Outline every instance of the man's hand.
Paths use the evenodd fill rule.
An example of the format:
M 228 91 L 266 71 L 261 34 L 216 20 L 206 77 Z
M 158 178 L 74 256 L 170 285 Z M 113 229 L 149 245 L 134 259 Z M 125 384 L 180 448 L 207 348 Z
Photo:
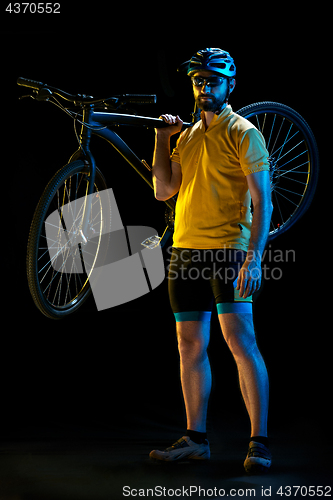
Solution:
M 164 121 L 170 125 L 171 126 L 155 129 L 155 130 L 158 135 L 165 135 L 170 137 L 171 136 L 180 132 L 182 128 L 183 122 L 178 115 L 176 116 L 165 114 L 166 115 L 162 115 L 158 118 L 165 120 Z
M 255 292 L 259 290 L 261 285 L 262 272 L 261 267 L 261 261 L 253 258 L 245 261 L 240 271 L 238 276 L 237 285 L 236 289 L 239 290 L 239 296 L 244 299 L 250 296 Z

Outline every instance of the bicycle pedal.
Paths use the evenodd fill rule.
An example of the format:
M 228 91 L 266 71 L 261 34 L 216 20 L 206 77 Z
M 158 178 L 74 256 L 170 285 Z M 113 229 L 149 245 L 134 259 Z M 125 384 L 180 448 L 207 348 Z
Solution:
M 152 249 L 158 246 L 160 243 L 161 238 L 159 236 L 155 235 L 146 239 L 140 244 L 144 246 L 144 247 Z

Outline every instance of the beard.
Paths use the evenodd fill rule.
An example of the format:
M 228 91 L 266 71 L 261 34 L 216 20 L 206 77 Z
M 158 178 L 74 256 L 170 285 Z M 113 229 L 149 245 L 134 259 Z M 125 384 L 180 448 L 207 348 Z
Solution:
M 216 98 L 214 95 L 210 94 L 208 95 L 210 99 L 211 100 L 204 100 L 202 101 L 200 96 L 198 96 L 195 100 L 198 107 L 199 108 L 204 111 L 208 111 L 213 112 L 219 111 L 225 103 L 225 100 L 226 96 L 220 98 Z

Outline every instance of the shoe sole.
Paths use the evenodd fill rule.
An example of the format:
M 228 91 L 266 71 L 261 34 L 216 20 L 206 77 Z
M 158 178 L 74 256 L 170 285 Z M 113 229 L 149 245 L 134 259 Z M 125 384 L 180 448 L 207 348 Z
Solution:
M 183 459 L 200 460 L 206 460 L 210 459 L 210 452 L 205 452 L 200 455 L 193 455 L 184 453 L 176 454 L 172 455 L 174 456 L 166 456 L 161 452 L 156 451 L 158 450 L 153 450 L 149 455 L 150 459 L 161 461 L 165 461 L 169 462 L 178 461 Z
M 245 460 L 244 465 L 245 470 L 248 474 L 252 474 L 253 475 L 266 473 L 269 471 L 271 464 L 271 460 L 257 457 L 252 457 Z

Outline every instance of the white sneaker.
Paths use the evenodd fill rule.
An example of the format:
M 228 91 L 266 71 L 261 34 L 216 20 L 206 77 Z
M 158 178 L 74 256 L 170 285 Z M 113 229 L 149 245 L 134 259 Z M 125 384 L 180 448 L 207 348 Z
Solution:
M 209 443 L 206 439 L 204 444 L 198 444 L 194 442 L 187 436 L 184 436 L 175 443 L 170 447 L 163 451 L 155 450 L 151 451 L 150 458 L 165 461 L 174 461 L 187 458 L 190 459 L 204 460 L 210 458 L 210 452 Z

